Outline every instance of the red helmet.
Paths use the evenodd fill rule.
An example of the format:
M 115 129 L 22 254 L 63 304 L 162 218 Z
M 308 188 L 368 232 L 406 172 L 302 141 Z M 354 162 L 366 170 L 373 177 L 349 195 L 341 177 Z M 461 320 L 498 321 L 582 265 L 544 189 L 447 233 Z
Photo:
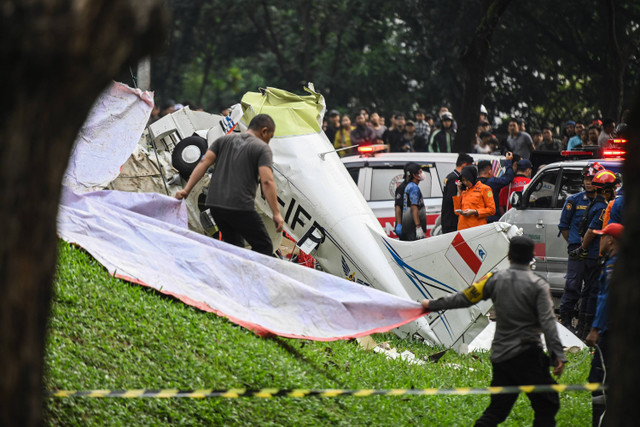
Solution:
M 600 164 L 601 163 L 595 162 L 591 164 L 586 166 L 583 170 L 583 177 L 590 177 L 594 178 L 598 172 L 603 171 L 606 169 Z
M 607 170 L 602 170 L 595 175 L 593 179 L 592 184 L 596 187 L 600 189 L 606 189 L 613 188 L 620 184 L 620 180 L 616 174 L 611 171 Z

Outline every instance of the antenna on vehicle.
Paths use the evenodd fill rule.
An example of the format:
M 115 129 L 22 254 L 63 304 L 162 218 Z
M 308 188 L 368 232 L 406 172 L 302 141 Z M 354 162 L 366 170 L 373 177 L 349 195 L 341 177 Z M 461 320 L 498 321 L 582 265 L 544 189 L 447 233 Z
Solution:
M 355 148 L 359 146 L 359 144 L 355 145 L 354 145 L 342 148 L 336 149 L 318 154 L 318 155 L 323 161 L 325 160 L 325 156 L 330 153 L 342 151 L 347 150 L 353 148 Z

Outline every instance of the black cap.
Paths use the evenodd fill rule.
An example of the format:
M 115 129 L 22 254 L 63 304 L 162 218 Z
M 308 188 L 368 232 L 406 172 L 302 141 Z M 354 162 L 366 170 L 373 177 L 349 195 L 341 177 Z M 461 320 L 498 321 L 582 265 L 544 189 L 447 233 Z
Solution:
M 420 165 L 414 162 L 409 162 L 405 167 L 405 169 L 406 171 L 411 173 L 412 174 L 420 173 L 421 167 Z
M 524 236 L 516 236 L 511 239 L 509 247 L 509 256 L 512 262 L 519 264 L 528 264 L 533 259 L 534 255 L 534 242 L 531 238 Z

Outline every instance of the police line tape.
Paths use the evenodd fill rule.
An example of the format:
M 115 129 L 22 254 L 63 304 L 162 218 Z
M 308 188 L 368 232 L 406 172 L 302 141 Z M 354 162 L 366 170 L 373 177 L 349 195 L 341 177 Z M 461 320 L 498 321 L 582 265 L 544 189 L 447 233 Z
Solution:
M 315 397 L 330 397 L 353 396 L 357 397 L 380 396 L 417 396 L 440 395 L 475 395 L 529 393 L 582 391 L 596 391 L 605 390 L 606 386 L 600 383 L 587 383 L 575 385 L 556 384 L 550 385 L 532 385 L 510 386 L 478 388 L 461 388 L 443 389 L 439 388 L 417 389 L 288 389 L 269 388 L 250 390 L 252 389 L 239 389 L 217 390 L 209 389 L 189 390 L 167 389 L 95 390 L 61 390 L 48 392 L 48 396 L 61 398 L 70 397 L 115 398 L 235 398 L 246 397 L 263 398 L 286 397 L 296 398 Z

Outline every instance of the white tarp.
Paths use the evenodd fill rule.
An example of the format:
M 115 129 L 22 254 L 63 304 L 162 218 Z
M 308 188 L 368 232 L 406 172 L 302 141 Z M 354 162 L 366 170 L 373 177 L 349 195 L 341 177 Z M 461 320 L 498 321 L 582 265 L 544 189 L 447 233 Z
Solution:
M 468 351 L 489 350 L 495 334 L 496 322 L 491 321 L 488 325 L 468 346 Z M 585 344 L 565 327 L 558 322 L 557 323 L 557 329 L 559 337 L 562 343 L 563 347 L 567 348 L 576 347 L 580 349 L 586 348 Z M 543 335 L 541 335 L 543 347 L 546 349 L 546 343 Z
M 214 312 L 260 334 L 271 333 L 287 337 L 321 340 L 345 339 L 389 330 L 417 319 L 424 314 L 419 303 L 350 282 L 334 276 L 230 245 L 187 230 L 185 203 L 159 194 L 126 193 L 115 191 L 100 191 L 79 195 L 65 187 L 62 197 L 58 219 L 58 233 L 64 240 L 77 244 L 85 249 L 117 277 L 148 286 L 204 310 Z
M 96 101 L 75 142 L 75 147 L 71 156 L 67 170 L 63 179 L 63 184 L 79 192 L 91 191 L 104 188 L 120 174 L 120 168 L 128 159 L 137 144 L 149 118 L 153 105 L 153 93 L 131 88 L 121 83 L 113 82 L 101 95 Z

